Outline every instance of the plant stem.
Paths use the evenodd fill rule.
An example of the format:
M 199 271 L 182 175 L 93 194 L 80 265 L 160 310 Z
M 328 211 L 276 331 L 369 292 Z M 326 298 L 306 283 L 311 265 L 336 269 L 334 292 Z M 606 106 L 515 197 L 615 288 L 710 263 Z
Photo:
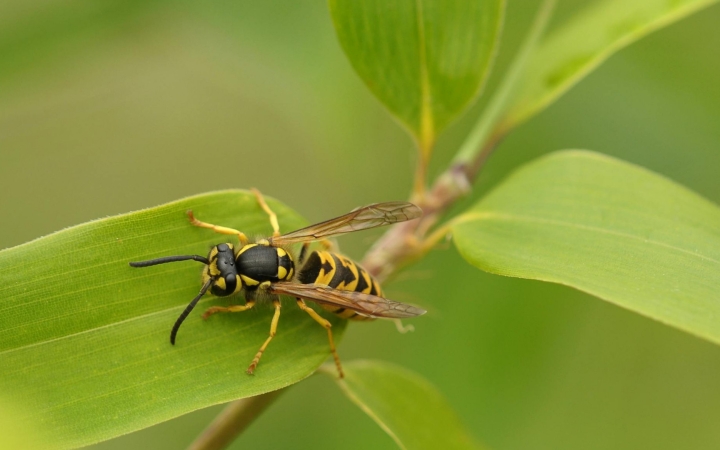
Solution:
M 459 150 L 449 168 L 438 177 L 430 189 L 426 190 L 427 169 L 435 138 L 430 115 L 424 115 L 423 130 L 418 144 L 420 153 L 414 181 L 412 200 L 425 212 L 419 220 L 399 223 L 386 232 L 367 253 L 362 262 L 363 267 L 380 282 L 384 281 L 402 266 L 420 257 L 451 231 L 452 225 L 465 220 L 461 216 L 428 234 L 447 210 L 459 199 L 471 191 L 472 185 L 492 152 L 503 138 L 515 125 L 499 118 L 506 112 L 506 106 L 515 89 L 518 80 L 535 45 L 543 33 L 556 0 L 545 0 L 541 6 L 529 33 L 503 81 L 475 126 Z M 237 400 L 227 407 L 189 448 L 189 450 L 222 450 L 286 389 L 282 389 L 254 397 Z
M 470 192 L 472 185 L 493 151 L 504 137 L 516 125 L 501 118 L 505 112 L 509 101 L 516 90 L 517 83 L 535 46 L 543 34 L 555 4 L 555 0 L 545 0 L 539 9 L 529 32 L 507 73 L 485 110 L 457 153 L 448 169 L 438 177 L 431 189 L 421 196 L 417 196 L 417 178 L 412 200 L 425 212 L 421 219 L 400 224 L 387 231 L 368 252 L 362 262 L 366 270 L 381 282 L 385 280 L 400 267 L 421 256 L 431 248 L 431 244 L 442 237 L 435 233 L 429 243 L 426 238 L 428 231 L 434 227 L 446 211 L 459 199 Z M 443 227 L 443 231 L 450 231 L 449 227 Z
M 188 448 L 188 450 L 217 450 L 224 449 L 262 413 L 281 393 L 285 392 L 286 388 L 255 396 L 237 400 L 229 404 Z

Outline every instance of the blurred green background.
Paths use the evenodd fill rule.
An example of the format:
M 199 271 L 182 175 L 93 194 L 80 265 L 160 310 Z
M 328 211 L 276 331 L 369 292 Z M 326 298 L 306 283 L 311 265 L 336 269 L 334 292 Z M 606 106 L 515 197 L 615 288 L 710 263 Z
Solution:
M 416 155 L 410 139 L 355 76 L 337 44 L 324 1 L 170 1 L 10 0 L 0 3 L 0 209 L 3 213 L 0 248 L 12 246 L 65 227 L 215 189 L 256 187 L 290 205 L 314 222 L 366 203 L 406 198 Z M 720 447 L 720 348 L 562 286 L 488 275 L 466 265 L 448 243 L 386 285 L 388 297 L 425 306 L 430 313 L 414 322 L 416 332 L 400 336 L 391 323 L 352 324 L 339 348 L 342 359 L 373 358 L 397 362 L 425 376 L 444 393 L 476 437 L 494 449 L 712 449 Z M 650 36 L 615 56 L 551 108 L 513 133 L 497 150 L 465 205 L 482 195 L 516 166 L 550 151 L 567 148 L 591 149 L 649 167 L 720 203 L 720 58 L 720 7 L 715 6 Z M 327 378 L 315 377 L 292 387 L 231 448 L 396 448 L 389 438 L 349 402 Z M 99 450 L 133 448 L 176 449 L 187 445 L 221 409 L 218 405 L 94 447 Z M 488 90 L 492 90 L 521 40 L 539 1 L 510 1 L 501 50 Z M 433 174 L 443 169 L 481 109 L 484 99 L 441 138 L 433 164 Z M 341 238 L 343 251 L 358 259 L 379 231 Z M 586 1 L 566 0 L 560 4 L 553 26 L 563 22 Z M 238 383 L 245 377 L 239 360 Z

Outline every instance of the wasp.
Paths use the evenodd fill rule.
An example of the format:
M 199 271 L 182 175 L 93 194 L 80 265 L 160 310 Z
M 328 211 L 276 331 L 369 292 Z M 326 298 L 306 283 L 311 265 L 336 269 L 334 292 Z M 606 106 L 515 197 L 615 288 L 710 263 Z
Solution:
M 251 241 L 242 231 L 199 221 L 191 210 L 187 212 L 191 225 L 209 229 L 217 233 L 237 236 L 239 247 L 227 242 L 213 246 L 207 257 L 196 255 L 175 255 L 144 261 L 128 263 L 133 267 L 145 267 L 174 262 L 193 260 L 204 264 L 201 289 L 179 316 L 171 330 L 170 341 L 174 346 L 179 328 L 201 298 L 209 291 L 216 296 L 223 297 L 242 292 L 246 304 L 225 307 L 213 306 L 206 310 L 202 317 L 206 319 L 213 314 L 223 312 L 242 312 L 253 308 L 259 298 L 269 298 L 275 308 L 268 337 L 262 345 L 247 369 L 247 374 L 253 374 L 265 350 L 276 334 L 281 308 L 279 295 L 295 296 L 297 305 L 327 330 L 330 347 L 340 378 L 344 376 L 333 338 L 331 323 L 306 304 L 305 300 L 311 301 L 342 318 L 352 320 L 371 320 L 377 318 L 401 319 L 423 315 L 426 311 L 417 307 L 384 298 L 378 282 L 366 271 L 351 259 L 330 250 L 333 246 L 327 238 L 339 235 L 414 219 L 422 215 L 421 208 L 406 202 L 390 202 L 371 204 L 354 210 L 347 214 L 285 234 L 280 233 L 277 217 L 258 190 L 252 189 L 258 203 L 268 216 L 273 229 L 272 237 Z M 303 244 L 296 264 L 288 246 L 299 243 Z M 312 241 L 320 241 L 327 249 L 307 252 Z

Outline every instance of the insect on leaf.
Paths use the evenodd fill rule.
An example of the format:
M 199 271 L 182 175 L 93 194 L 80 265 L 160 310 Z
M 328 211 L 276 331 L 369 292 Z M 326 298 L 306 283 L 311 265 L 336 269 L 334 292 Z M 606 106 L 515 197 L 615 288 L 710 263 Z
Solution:
M 0 392 L 0 397 L 7 397 L 27 407 L 22 420 L 42 426 L 52 448 L 74 448 L 118 436 L 207 406 L 279 389 L 309 376 L 329 355 L 326 331 L 290 301 L 282 310 L 277 333 L 252 377 L 244 371 L 268 335 L 273 310 L 270 305 L 259 305 L 255 311 L 232 314 L 217 314 L 204 321 L 200 318 L 207 305 L 243 304 L 241 297 L 204 297 L 180 329 L 175 347 L 169 343 L 169 332 L 178 315 L 200 290 L 202 263 L 187 261 L 139 269 L 127 266 L 129 262 L 171 255 L 196 254 L 205 256 L 213 244 L 236 241 L 235 237 L 191 226 L 185 213 L 191 208 L 200 219 L 242 230 L 250 235 L 269 235 L 272 230 L 266 214 L 259 207 L 254 196 L 247 191 L 224 191 L 199 195 L 149 209 L 86 223 L 0 252 Z M 278 216 L 282 231 L 291 231 L 307 224 L 295 213 L 277 201 L 267 200 Z M 333 324 L 336 337 L 341 337 L 345 322 L 323 313 Z

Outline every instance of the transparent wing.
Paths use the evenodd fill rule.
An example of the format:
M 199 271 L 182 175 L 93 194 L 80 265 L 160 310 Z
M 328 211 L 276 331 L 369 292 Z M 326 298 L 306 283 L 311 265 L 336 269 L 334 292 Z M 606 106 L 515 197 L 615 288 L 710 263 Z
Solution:
M 387 202 L 368 205 L 357 209 L 349 213 L 302 229 L 269 239 L 272 245 L 280 245 L 311 241 L 351 232 L 363 230 L 415 219 L 422 215 L 422 210 L 414 204 L 406 202 Z
M 427 313 L 423 309 L 410 305 L 393 301 L 374 295 L 351 291 L 345 291 L 331 288 L 327 286 L 318 284 L 302 284 L 286 282 L 280 282 L 271 284 L 269 291 L 274 294 L 282 294 L 301 298 L 321 304 L 336 306 L 352 310 L 362 315 L 377 318 L 406 318 L 418 316 Z

